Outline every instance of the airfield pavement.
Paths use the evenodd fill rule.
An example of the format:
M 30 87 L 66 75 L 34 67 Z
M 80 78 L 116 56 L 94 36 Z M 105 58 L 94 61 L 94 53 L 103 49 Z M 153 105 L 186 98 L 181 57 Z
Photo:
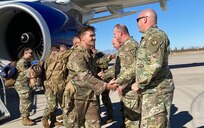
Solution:
M 171 70 L 173 74 L 175 85 L 175 89 L 173 102 L 171 110 L 171 128 L 180 128 L 184 127 L 189 128 L 204 128 L 204 51 L 200 51 L 198 52 L 191 52 L 171 54 L 169 58 L 169 63 Z M 44 95 L 41 91 L 37 92 L 34 98 L 33 108 L 31 114 L 31 118 L 38 122 L 33 126 L 23 126 L 21 123 L 21 119 L 20 114 L 18 108 L 19 101 L 18 100 L 18 96 L 14 88 L 10 88 L 6 90 L 7 94 L 7 102 L 8 110 L 10 111 L 11 117 L 4 120 L 0 121 L 0 128 L 43 128 L 42 124 L 40 121 L 46 104 L 46 100 Z M 119 98 L 116 92 L 110 92 L 110 96 L 113 103 L 114 115 L 115 122 L 107 124 L 102 126 L 102 128 L 120 128 L 121 122 L 120 112 L 119 111 L 120 107 Z M 100 106 L 102 111 L 101 115 L 104 121 L 105 117 L 106 119 L 105 113 L 105 109 L 103 105 Z M 64 128 L 63 126 L 59 128 Z

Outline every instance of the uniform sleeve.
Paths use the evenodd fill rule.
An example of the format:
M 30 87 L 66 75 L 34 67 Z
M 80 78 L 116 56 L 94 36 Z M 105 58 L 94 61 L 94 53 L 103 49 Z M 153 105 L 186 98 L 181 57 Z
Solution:
M 104 80 L 107 81 L 111 80 L 111 79 L 115 78 L 115 65 L 113 65 L 113 66 L 107 69 L 104 74 Z
M 135 77 L 136 68 L 136 64 L 137 58 L 136 60 L 137 48 L 135 47 L 128 47 L 127 49 L 126 47 L 125 54 L 126 55 L 125 58 L 120 58 L 125 60 L 124 62 L 128 64 L 125 64 L 125 70 L 118 75 L 116 80 L 118 84 L 119 84 L 125 87 L 133 81 Z
M 108 55 L 104 55 L 104 56 L 98 59 L 97 60 L 96 62 L 98 67 L 103 69 L 107 69 L 108 67 L 109 60 L 107 56 Z
M 135 75 L 136 69 L 135 71 L 136 67 L 136 63 L 132 63 L 132 64 L 128 66 L 128 68 L 124 71 L 126 72 L 121 73 L 117 78 L 116 80 L 119 85 L 123 85 L 126 86 L 130 83 L 131 83 L 133 79 L 134 79 L 136 74 Z
M 68 63 L 72 65 L 71 68 L 72 66 L 71 70 L 72 70 L 76 73 L 80 80 L 81 81 L 85 82 L 84 83 L 83 85 L 78 84 L 78 86 L 82 86 L 86 88 L 92 89 L 96 94 L 100 94 L 105 90 L 107 83 L 103 81 L 98 79 L 92 75 L 93 74 L 89 71 L 88 64 L 88 59 L 84 56 L 81 54 L 77 54 L 75 53 L 71 55 L 69 61 L 72 63 Z
M 137 71 L 137 75 L 138 87 L 142 89 L 146 87 L 157 74 L 158 72 L 162 67 L 164 54 L 165 46 L 165 42 L 163 38 L 159 36 L 155 36 L 146 41 L 147 46 L 146 44 L 146 51 L 140 50 L 138 56 Z

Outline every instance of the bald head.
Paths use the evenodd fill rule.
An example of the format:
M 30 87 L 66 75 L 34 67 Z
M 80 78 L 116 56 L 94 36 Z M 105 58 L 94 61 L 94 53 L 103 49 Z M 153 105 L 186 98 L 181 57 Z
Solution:
M 114 28 L 118 29 L 119 30 L 128 35 L 129 35 L 129 32 L 126 26 L 126 25 L 121 24 L 117 24 L 117 26 L 116 24 Z
M 150 18 L 152 18 L 150 19 L 156 23 L 157 21 L 157 16 L 156 12 L 152 9 L 147 9 L 143 11 L 142 11 L 139 16 L 146 16 Z
M 145 9 L 147 10 L 143 10 L 139 15 L 137 20 L 138 24 L 138 25 L 140 32 L 144 32 L 152 26 L 157 24 L 157 16 L 156 12 L 152 9 Z

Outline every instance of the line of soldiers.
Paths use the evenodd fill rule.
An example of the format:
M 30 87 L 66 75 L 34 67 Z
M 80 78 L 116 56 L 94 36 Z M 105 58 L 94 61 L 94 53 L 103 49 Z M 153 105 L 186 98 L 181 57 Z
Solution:
M 110 56 L 106 56 L 100 52 L 95 49 L 95 28 L 91 26 L 87 25 L 80 28 L 78 35 L 80 36 L 75 36 L 73 42 L 78 39 L 78 44 L 74 46 L 68 50 L 63 50 L 66 46 L 61 44 L 59 52 L 52 52 L 49 57 L 45 60 L 44 64 L 45 72 L 45 79 L 44 83 L 45 87 L 45 93 L 47 100 L 47 105 L 42 118 L 41 122 L 45 128 L 56 126 L 61 126 L 61 123 L 57 122 L 55 113 L 54 113 L 57 109 L 57 104 L 59 103 L 63 109 L 63 115 L 64 123 L 66 127 L 93 127 L 93 122 L 96 122 L 94 127 L 100 127 L 99 99 L 97 95 L 101 94 L 102 92 L 107 95 L 105 90 L 116 89 L 118 85 L 110 83 L 112 82 L 107 83 L 101 80 L 97 75 L 98 71 L 108 68 L 108 63 L 112 57 Z M 52 122 L 49 125 L 48 119 Z M 108 105 L 112 105 L 109 102 Z M 111 109 L 107 109 L 108 111 Z
M 46 128 L 65 125 L 66 128 L 100 128 L 101 126 L 99 95 L 102 94 L 102 100 L 105 106 L 107 106 L 108 119 L 113 120 L 111 102 L 109 97 L 109 90 L 117 90 L 121 101 L 121 113 L 123 120 L 123 125 L 120 127 L 129 128 L 165 128 L 169 127 L 170 109 L 173 97 L 174 85 L 171 72 L 168 67 L 168 61 L 169 47 L 170 43 L 167 36 L 164 32 L 157 28 L 157 16 L 155 11 L 151 9 L 147 9 L 141 12 L 137 20 L 139 31 L 144 33 L 139 44 L 131 37 L 126 26 L 118 23 L 114 28 L 113 32 L 114 36 L 112 42 L 117 51 L 115 59 L 115 64 L 110 68 L 108 68 L 108 63 L 113 57 L 109 55 L 105 55 L 95 49 L 95 28 L 91 26 L 87 25 L 81 27 L 77 35 L 73 39 L 73 47 L 68 50 L 66 45 L 62 44 L 58 50 L 58 46 L 53 46 L 51 54 L 44 62 L 45 78 L 44 82 L 47 104 L 41 121 L 44 128 Z M 28 78 L 27 74 L 27 70 L 23 69 L 18 77 L 15 86 L 20 98 L 20 111 L 23 118 L 22 123 L 25 125 L 33 125 L 34 123 L 29 117 L 29 110 L 30 104 L 29 97 L 30 93 L 27 80 L 22 82 L 22 78 Z M 25 51 L 24 62 L 21 58 L 17 63 L 17 69 L 19 70 L 23 67 L 29 70 L 26 59 L 31 57 L 32 50 L 29 49 Z M 63 110 L 63 124 L 57 121 L 55 113 L 58 107 L 58 102 Z M 51 123 L 47 122 L 50 118 Z

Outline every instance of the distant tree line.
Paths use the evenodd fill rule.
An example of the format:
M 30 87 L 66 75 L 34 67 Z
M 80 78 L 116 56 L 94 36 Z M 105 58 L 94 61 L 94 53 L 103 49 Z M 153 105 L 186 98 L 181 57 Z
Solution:
M 197 47 L 199 46 L 196 47 L 192 46 L 189 48 L 185 48 L 183 47 L 179 48 L 175 47 L 174 49 L 171 49 L 171 52 L 180 52 L 189 51 L 193 51 L 204 50 L 204 46 L 202 47 Z

